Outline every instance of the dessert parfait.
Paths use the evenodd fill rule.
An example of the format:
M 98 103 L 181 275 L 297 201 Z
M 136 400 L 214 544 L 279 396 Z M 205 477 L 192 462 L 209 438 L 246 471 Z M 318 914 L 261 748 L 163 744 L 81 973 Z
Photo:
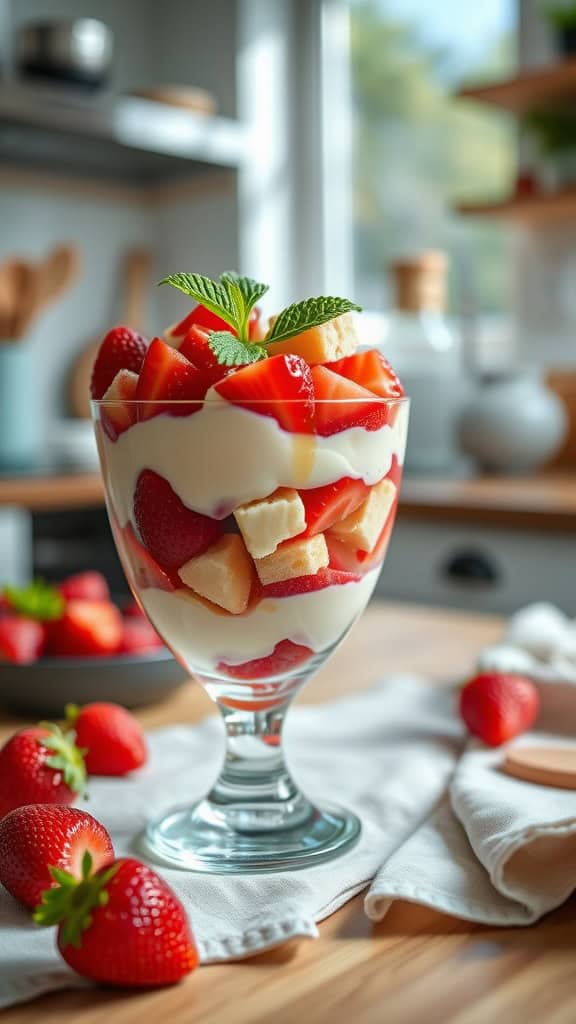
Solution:
M 340 642 L 364 608 L 374 588 L 392 531 L 406 440 L 408 405 L 398 378 L 378 350 L 361 350 L 351 301 L 324 297 L 293 304 L 263 327 L 256 306 L 267 287 L 230 273 L 213 282 L 197 274 L 175 274 L 165 280 L 197 302 L 189 316 L 150 342 L 126 327 L 114 328 L 103 341 L 92 375 L 93 412 L 112 528 L 127 577 L 138 601 L 163 639 L 220 706 L 230 739 L 223 772 L 210 796 L 191 809 L 176 812 L 149 829 L 149 845 L 168 861 L 206 870 L 267 870 L 331 855 L 357 839 L 358 821 L 344 811 L 318 811 L 297 790 L 282 761 L 280 735 L 284 714 L 294 693 Z

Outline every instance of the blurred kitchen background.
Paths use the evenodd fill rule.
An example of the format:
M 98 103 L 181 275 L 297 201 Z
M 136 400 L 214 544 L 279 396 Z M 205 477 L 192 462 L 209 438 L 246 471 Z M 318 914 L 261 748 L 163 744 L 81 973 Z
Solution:
M 296 298 L 321 293 L 351 296 L 363 305 L 365 343 L 381 345 L 400 373 L 414 402 L 406 477 L 398 522 L 379 588 L 385 597 L 506 612 L 531 599 L 546 598 L 573 612 L 576 542 L 576 1 L 488 0 L 466 6 L 458 0 L 94 0 L 0 0 L 0 582 L 25 580 L 33 573 L 52 580 L 89 567 L 103 570 L 117 593 L 125 586 L 108 530 L 86 406 L 86 392 L 94 346 L 111 323 L 127 321 L 151 336 L 186 313 L 186 299 L 154 283 L 171 270 L 197 270 L 213 276 L 232 267 L 272 284 L 265 313 Z

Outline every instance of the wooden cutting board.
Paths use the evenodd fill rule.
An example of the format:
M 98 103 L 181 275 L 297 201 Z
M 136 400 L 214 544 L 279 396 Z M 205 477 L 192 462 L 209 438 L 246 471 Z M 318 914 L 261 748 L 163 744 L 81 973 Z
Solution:
M 567 789 L 576 789 L 576 747 L 547 746 L 521 746 L 516 748 L 512 747 L 507 753 L 503 767 L 506 773 L 522 780 L 542 785 Z

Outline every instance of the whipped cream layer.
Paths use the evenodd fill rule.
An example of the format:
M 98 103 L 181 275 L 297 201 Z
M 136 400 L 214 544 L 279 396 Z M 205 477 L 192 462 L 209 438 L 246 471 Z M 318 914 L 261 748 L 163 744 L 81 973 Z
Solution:
M 215 612 L 183 590 L 168 592 L 157 589 L 144 589 L 139 595 L 146 612 L 159 632 L 166 637 L 191 670 L 198 672 L 214 670 L 220 661 L 239 664 L 271 654 L 276 644 L 285 639 L 308 646 L 316 652 L 322 651 L 339 641 L 361 613 L 370 598 L 380 571 L 378 566 L 359 581 L 329 587 L 313 592 L 280 599 L 265 598 L 252 611 L 240 616 L 227 616 Z
M 139 473 L 145 469 L 153 470 L 167 480 L 186 506 L 215 518 L 223 518 L 240 504 L 269 495 L 279 487 L 312 488 L 332 483 L 344 477 L 361 478 L 368 484 L 374 484 L 388 473 L 394 456 L 403 463 L 408 421 L 408 402 L 399 406 L 394 425 L 387 425 L 376 431 L 353 427 L 327 437 L 290 433 L 281 428 L 275 419 L 218 399 L 206 402 L 200 411 L 185 417 L 160 415 L 134 425 L 113 443 L 98 426 L 97 437 L 101 461 L 113 507 L 122 527 L 131 519 L 133 498 Z

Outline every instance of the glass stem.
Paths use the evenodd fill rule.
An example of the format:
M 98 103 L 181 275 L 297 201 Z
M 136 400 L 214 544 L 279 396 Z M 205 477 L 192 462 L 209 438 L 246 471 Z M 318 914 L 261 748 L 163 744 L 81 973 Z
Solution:
M 285 764 L 282 746 L 282 732 L 285 716 L 291 702 L 290 698 L 283 703 L 266 710 L 234 709 L 218 702 L 226 730 L 226 751 L 223 769 L 208 798 L 213 813 L 231 829 L 245 833 L 292 828 L 307 821 L 313 813 L 312 805 L 300 792 Z

